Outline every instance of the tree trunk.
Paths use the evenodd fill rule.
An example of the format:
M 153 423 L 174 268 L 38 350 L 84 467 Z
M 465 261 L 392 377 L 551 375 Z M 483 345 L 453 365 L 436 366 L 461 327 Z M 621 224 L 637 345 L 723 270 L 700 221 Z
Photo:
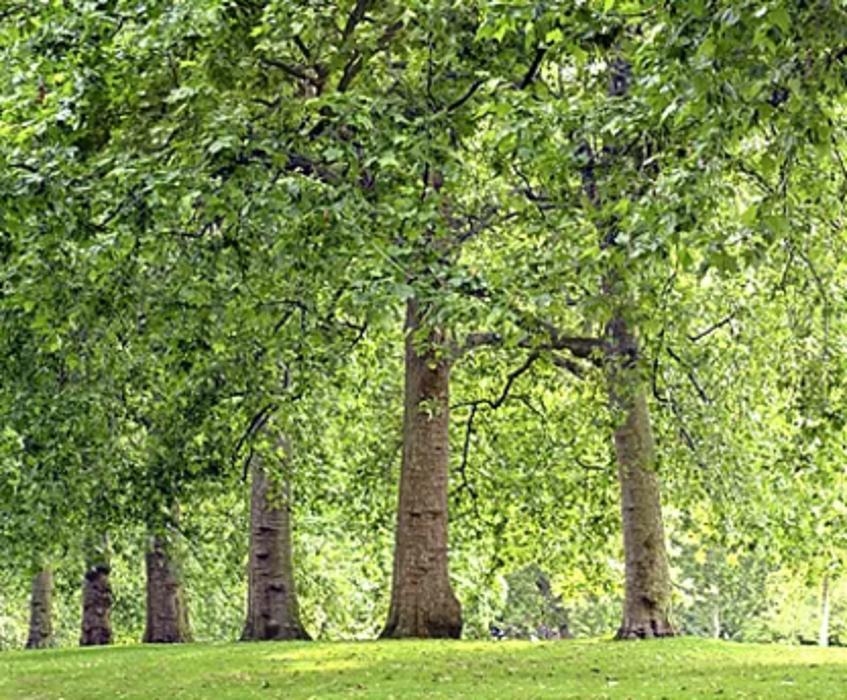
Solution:
M 190 633 L 181 568 L 173 545 L 165 535 L 158 534 L 151 537 L 149 548 L 146 555 L 147 586 L 146 597 L 146 625 L 142 642 L 147 643 L 180 643 L 190 641 Z
M 248 595 L 247 616 L 241 640 L 310 640 L 300 620 L 293 573 L 290 516 L 290 484 L 287 475 L 277 481 L 271 478 L 260 459 L 254 458 L 251 467 L 251 481 L 250 549 L 248 569 Z
M 104 537 L 97 547 L 89 547 L 83 583 L 82 602 L 82 618 L 80 646 L 108 645 L 112 643 L 111 610 L 113 597 L 109 580 L 110 572 L 110 561 L 107 538 Z
M 405 352 L 405 390 L 403 448 L 395 545 L 391 601 L 387 623 L 381 634 L 382 638 L 459 638 L 462 627 L 461 608 L 450 584 L 447 559 L 448 543 L 449 375 L 449 361 L 435 352 L 443 340 L 441 332 L 433 331 L 428 339 L 428 347 L 420 353 L 415 347 L 415 330 L 420 326 L 421 316 L 417 303 L 411 299 L 407 304 Z
M 614 439 L 620 487 L 625 561 L 625 599 L 622 624 L 617 633 L 617 639 L 648 638 L 674 636 L 676 632 L 669 621 L 671 597 L 671 582 L 662 521 L 659 480 L 656 471 L 655 452 L 648 408 L 636 361 L 638 354 L 637 342 L 618 315 L 609 325 L 608 336 L 611 343 L 611 354 L 608 376 L 612 410 L 619 423 L 614 432 Z
M 615 311 L 606 328 L 607 349 L 606 366 L 610 402 L 615 421 L 614 440 L 620 488 L 625 561 L 625 599 L 622 624 L 617 633 L 618 639 L 674 636 L 675 632 L 668 619 L 671 597 L 671 583 L 662 522 L 659 481 L 655 469 L 655 453 L 649 413 L 640 372 L 638 342 L 626 322 L 623 312 L 627 302 L 626 289 L 621 283 L 623 263 L 613 263 L 604 275 L 601 284 L 602 293 Z M 591 205 L 599 211 L 604 203 L 597 177 L 599 163 L 590 145 L 585 142 L 580 150 L 586 161 L 581 170 L 583 190 Z M 623 98 L 628 94 L 631 80 L 631 65 L 619 58 L 610 63 L 609 98 Z M 601 249 L 619 246 L 614 218 L 601 225 Z
M 829 580 L 829 575 L 824 575 L 822 583 L 821 598 L 821 619 L 819 633 L 819 646 L 824 647 L 829 646 L 830 601 Z
M 29 630 L 26 649 L 41 649 L 50 647 L 54 645 L 54 637 L 52 617 L 53 574 L 50 567 L 44 567 L 33 577 L 31 591 Z

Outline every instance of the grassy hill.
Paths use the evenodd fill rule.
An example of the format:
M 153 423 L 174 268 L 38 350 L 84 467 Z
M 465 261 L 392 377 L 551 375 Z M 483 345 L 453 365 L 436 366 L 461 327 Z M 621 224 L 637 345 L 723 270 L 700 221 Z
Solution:
M 483 698 L 487 699 L 580 698 L 636 699 L 727 698 L 827 698 L 847 698 L 847 649 L 738 644 L 692 639 L 626 643 L 604 641 L 518 642 L 442 642 L 282 643 L 123 647 L 0 653 L 0 698 L 70 700 L 211 698 L 215 700 L 261 698 L 305 699 L 310 698 Z

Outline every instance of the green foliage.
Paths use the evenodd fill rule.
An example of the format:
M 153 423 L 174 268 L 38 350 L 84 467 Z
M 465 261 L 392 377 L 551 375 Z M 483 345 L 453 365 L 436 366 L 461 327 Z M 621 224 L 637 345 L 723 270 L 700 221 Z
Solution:
M 244 597 L 246 462 L 263 448 L 257 427 L 271 413 L 285 424 L 293 447 L 295 555 L 305 623 L 319 637 L 365 638 L 378 632 L 387 602 L 402 416 L 402 304 L 413 297 L 426 309 L 419 343 L 441 328 L 451 360 L 451 568 L 466 611 L 468 635 L 482 636 L 502 608 L 502 580 L 534 563 L 550 574 L 554 592 L 573 613 L 573 630 L 594 635 L 608 628 L 621 583 L 617 490 L 602 352 L 574 353 L 550 340 L 603 337 L 605 324 L 618 313 L 638 331 L 637 379 L 648 388 L 683 625 L 704 633 L 713 607 L 730 637 L 768 636 L 750 621 L 777 618 L 786 605 L 773 571 L 816 588 L 823 574 L 839 577 L 845 559 L 847 379 L 844 86 L 847 21 L 842 3 L 568 2 L 320 2 L 203 0 L 183 2 L 71 1 L 9 4 L 0 10 L 0 453 L 0 644 L 19 643 L 26 584 L 38 560 L 60 563 L 62 641 L 71 642 L 83 538 L 110 532 L 115 543 L 116 628 L 120 640 L 137 639 L 141 622 L 141 544 L 147 529 L 180 527 L 188 547 L 186 569 L 197 637 L 217 639 L 237 636 Z M 467 336 L 490 333 L 498 342 L 462 353 Z

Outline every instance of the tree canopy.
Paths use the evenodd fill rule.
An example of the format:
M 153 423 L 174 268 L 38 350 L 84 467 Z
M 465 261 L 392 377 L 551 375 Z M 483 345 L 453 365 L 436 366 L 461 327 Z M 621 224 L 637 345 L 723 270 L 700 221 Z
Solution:
M 251 464 L 268 464 L 292 521 L 294 570 L 305 626 L 313 636 L 373 636 L 404 594 L 404 542 L 419 560 L 442 548 L 417 517 L 449 520 L 449 581 L 464 606 L 465 635 L 487 635 L 489 624 L 537 605 L 521 593 L 529 579 L 547 581 L 542 605 L 567 606 L 572 630 L 593 635 L 614 628 L 620 597 L 632 598 L 632 570 L 650 560 L 656 617 L 629 625 L 636 637 L 663 615 L 683 630 L 743 636 L 759 634 L 791 579 L 813 587 L 840 577 L 846 552 L 847 235 L 844 230 L 847 185 L 847 6 L 834 0 L 642 2 L 638 0 L 504 2 L 325 0 L 46 0 L 0 7 L 0 404 L 0 593 L 17 602 L 31 577 L 50 563 L 70 596 L 92 540 L 109 535 L 117 623 L 140 637 L 141 559 L 148 534 L 179 537 L 199 637 L 236 636 L 245 594 Z M 638 553 L 627 536 L 627 512 L 651 518 L 650 551 Z M 430 502 L 414 476 L 443 460 L 450 482 L 435 480 Z M 18 640 L 21 625 L 0 629 L 0 645 Z

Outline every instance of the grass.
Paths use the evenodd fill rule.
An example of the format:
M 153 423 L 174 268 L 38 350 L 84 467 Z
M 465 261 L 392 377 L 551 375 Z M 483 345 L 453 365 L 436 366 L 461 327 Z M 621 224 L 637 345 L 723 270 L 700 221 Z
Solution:
M 534 643 L 527 642 L 421 641 L 341 643 L 273 643 L 119 647 L 0 653 L 0 698 L 14 700 L 182 699 L 319 698 L 484 698 L 488 700 L 551 698 L 610 699 L 750 698 L 787 699 L 847 698 L 847 649 L 740 644 L 688 638 L 645 642 L 573 641 Z

